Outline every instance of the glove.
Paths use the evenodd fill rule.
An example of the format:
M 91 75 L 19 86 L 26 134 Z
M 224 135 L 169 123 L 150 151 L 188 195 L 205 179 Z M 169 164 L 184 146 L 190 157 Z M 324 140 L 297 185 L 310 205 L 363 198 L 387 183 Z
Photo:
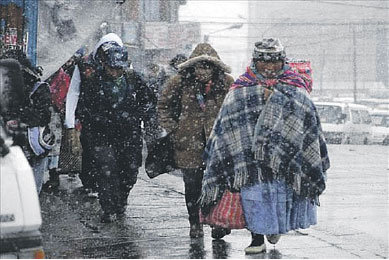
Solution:
M 79 136 L 79 132 L 74 128 L 72 128 L 66 130 L 66 141 L 71 153 L 74 155 L 80 155 L 81 153 L 81 145 Z
M 161 129 L 158 136 L 157 135 L 157 139 L 160 139 L 168 135 L 167 131 L 163 128 L 161 127 L 159 128 Z

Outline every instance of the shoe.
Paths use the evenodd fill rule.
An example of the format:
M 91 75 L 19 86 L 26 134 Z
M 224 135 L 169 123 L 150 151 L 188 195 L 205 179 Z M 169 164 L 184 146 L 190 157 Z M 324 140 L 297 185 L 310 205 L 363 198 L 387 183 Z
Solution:
M 244 250 L 246 254 L 256 254 L 261 253 L 266 251 L 266 246 L 264 242 L 262 245 L 258 246 L 249 246 L 246 248 Z
M 194 224 L 190 226 L 190 232 L 189 234 L 191 238 L 199 238 L 204 236 L 203 227 L 203 225 L 201 224 Z
M 126 208 L 124 207 L 122 208 L 118 208 L 120 209 L 116 210 L 116 216 L 118 219 L 122 219 L 125 218 L 126 215 L 125 214 Z
M 119 219 L 124 219 L 126 216 L 124 212 L 122 213 L 116 213 L 116 218 Z
M 48 180 L 47 182 L 43 184 L 42 189 L 42 191 L 49 193 L 58 191 L 59 185 L 60 185 L 59 180 Z
M 281 236 L 280 234 L 275 234 L 277 235 L 266 235 L 266 239 L 267 239 L 269 243 L 274 244 L 275 244 L 279 241 Z
M 92 198 L 98 198 L 98 193 L 96 192 L 90 191 L 87 193 L 87 197 Z
M 100 220 L 101 223 L 111 223 L 115 221 L 116 219 L 114 214 L 107 213 L 103 213 Z
M 213 227 L 211 233 L 211 237 L 215 239 L 220 239 L 227 235 L 229 235 L 231 233 L 231 229 L 218 227 Z

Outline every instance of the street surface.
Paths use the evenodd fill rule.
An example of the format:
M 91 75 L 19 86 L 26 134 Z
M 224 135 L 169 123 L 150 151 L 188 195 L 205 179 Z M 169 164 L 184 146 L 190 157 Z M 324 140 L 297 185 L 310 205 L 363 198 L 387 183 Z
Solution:
M 99 222 L 101 211 L 97 200 L 89 198 L 78 190 L 81 185 L 79 179 L 62 174 L 60 192 L 56 194 L 40 194 L 43 223 L 42 229 L 46 258 L 233 258 L 388 258 L 388 224 L 389 220 L 388 191 L 389 161 L 389 147 L 374 145 L 329 145 L 329 152 L 331 167 L 328 173 L 327 189 L 320 198 L 321 206 L 318 210 L 318 224 L 308 229 L 290 232 L 282 237 L 274 247 L 267 242 L 267 252 L 247 257 L 243 250 L 250 242 L 250 233 L 246 230 L 233 230 L 230 235 L 219 241 L 212 240 L 209 226 L 204 227 L 205 235 L 203 239 L 190 239 L 183 189 L 183 183 L 178 173 L 165 174 L 150 180 L 142 169 L 137 183 L 131 192 L 125 219 L 109 224 L 103 224 Z

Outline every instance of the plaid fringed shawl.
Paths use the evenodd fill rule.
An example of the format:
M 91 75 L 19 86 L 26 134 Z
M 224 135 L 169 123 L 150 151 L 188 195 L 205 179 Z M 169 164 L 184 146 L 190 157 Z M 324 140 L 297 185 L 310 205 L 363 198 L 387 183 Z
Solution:
M 279 82 L 273 86 L 273 92 L 266 102 L 263 97 L 265 89 L 258 85 L 258 81 L 254 74 L 250 75 L 246 73 L 239 78 L 226 97 L 215 123 L 205 150 L 204 157 L 206 168 L 203 179 L 202 194 L 200 198 L 201 207 L 204 213 L 219 200 L 225 189 L 232 191 L 240 191 L 241 187 L 275 179 L 283 179 L 294 188 L 296 193 L 314 200 L 325 190 L 326 171 L 329 167 L 329 160 L 326 146 L 316 108 L 303 89 Z

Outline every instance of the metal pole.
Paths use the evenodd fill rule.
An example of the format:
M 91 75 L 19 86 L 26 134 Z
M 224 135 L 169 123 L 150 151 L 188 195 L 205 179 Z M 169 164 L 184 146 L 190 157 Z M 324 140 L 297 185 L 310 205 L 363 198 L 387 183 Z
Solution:
M 323 85 L 324 72 L 326 57 L 326 52 L 324 48 L 323 47 L 322 54 L 322 62 L 321 66 L 320 79 L 319 92 L 322 97 L 324 93 L 323 88 L 324 90 Z
M 356 40 L 355 25 L 352 25 L 353 37 L 353 95 L 354 103 L 358 102 L 357 101 L 357 72 L 356 55 Z

